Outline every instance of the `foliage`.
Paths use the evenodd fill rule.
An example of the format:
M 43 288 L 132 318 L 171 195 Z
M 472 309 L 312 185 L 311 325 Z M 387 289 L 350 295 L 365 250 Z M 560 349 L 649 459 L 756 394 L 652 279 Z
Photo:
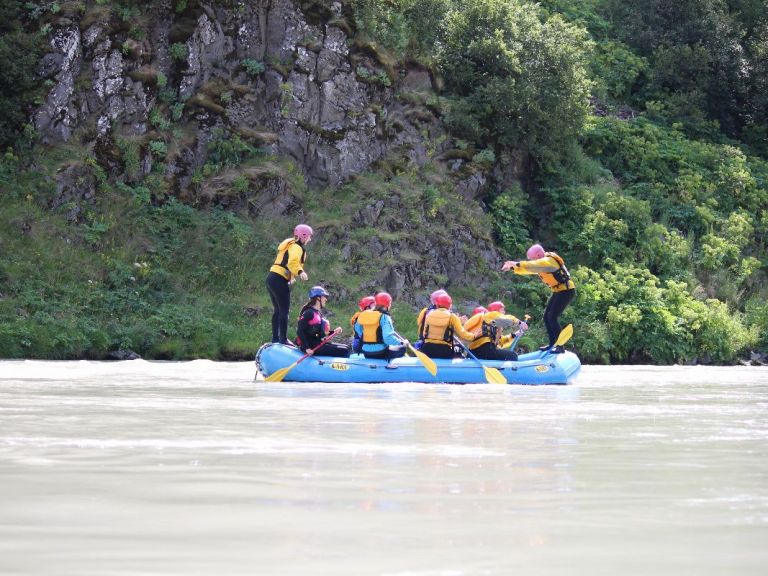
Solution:
M 601 9 L 613 24 L 616 34 L 642 57 L 649 60 L 648 82 L 636 92 L 639 100 L 665 102 L 664 116 L 674 121 L 684 121 L 689 134 L 713 135 L 705 120 L 713 120 L 729 136 L 751 137 L 751 127 L 767 124 L 768 110 L 765 88 L 768 61 L 765 57 L 765 41 L 768 36 L 768 4 L 754 1 L 724 2 L 720 0 L 692 0 L 685 2 L 670 2 L 666 0 L 640 0 L 629 3 L 619 0 L 604 0 Z M 766 143 L 750 138 L 751 143 L 765 150 Z
M 449 111 L 447 122 L 457 133 L 477 142 L 490 138 L 505 147 L 521 148 L 538 157 L 559 156 L 580 130 L 586 114 L 590 83 L 588 79 L 585 55 L 590 48 L 585 31 L 564 21 L 557 14 L 542 22 L 534 6 L 514 0 L 468 0 L 448 13 L 443 22 L 443 33 L 438 46 L 437 61 L 450 90 L 461 99 Z M 470 126 L 477 127 L 462 134 Z
M 700 300 L 692 297 L 685 283 L 670 280 L 662 283 L 646 269 L 626 263 L 620 264 L 609 260 L 601 273 L 586 267 L 577 267 L 573 272 L 578 288 L 573 314 L 578 314 L 580 324 L 586 328 L 575 336 L 578 345 L 587 361 L 672 363 L 689 361 L 698 358 L 717 363 L 732 363 L 743 350 L 756 343 L 756 332 L 745 328 L 739 320 L 732 315 L 725 304 L 713 299 Z
M 251 58 L 246 58 L 241 61 L 241 64 L 246 71 L 249 76 L 255 77 L 263 73 L 266 69 L 265 64 L 261 62 Z
M 0 150 L 4 150 L 9 146 L 15 145 L 22 133 L 30 108 L 38 93 L 41 83 L 36 74 L 38 60 L 41 56 L 44 43 L 42 34 L 26 31 L 22 17 L 24 12 L 20 0 L 8 0 L 0 3 L 0 108 L 3 112 L 0 116 Z
M 529 226 L 527 222 L 526 212 L 527 196 L 520 188 L 516 187 L 501 194 L 494 199 L 491 205 L 491 212 L 499 244 L 506 253 L 510 256 L 523 253 L 531 243 L 528 233 Z
M 88 139 L 77 134 L 67 145 L 34 147 L 34 170 L 27 155 L 34 140 L 28 121 L 31 103 L 39 102 L 54 81 L 35 77 L 51 23 L 75 10 L 74 3 L 4 2 L 0 10 L 0 151 L 0 357 L 101 358 L 117 348 L 129 348 L 153 358 L 248 358 L 269 333 L 270 303 L 261 283 L 277 242 L 289 234 L 297 213 L 276 218 L 184 205 L 216 205 L 196 197 L 225 181 L 242 199 L 259 193 L 259 174 L 276 171 L 288 180 L 292 198 L 319 234 L 311 250 L 311 279 L 328 285 L 337 296 L 333 311 L 346 318 L 360 292 L 374 290 L 383 270 L 416 265 L 453 241 L 451 255 L 488 278 L 487 295 L 474 286 L 449 286 L 456 302 L 503 298 L 516 313 L 533 313 L 531 346 L 544 336 L 539 317 L 549 293 L 537 278 L 500 279 L 482 258 L 477 242 L 494 240 L 504 255 L 517 259 L 534 238 L 565 256 L 577 283 L 577 297 L 562 319 L 577 324 L 573 345 L 586 362 L 735 362 L 752 350 L 768 350 L 768 256 L 768 22 L 765 3 L 756 1 L 572 0 L 427 0 L 346 0 L 339 16 L 329 0 L 300 2 L 312 25 L 333 21 L 350 36 L 351 57 L 364 50 L 387 58 L 386 72 L 371 67 L 366 59 L 349 60 L 356 77 L 386 95 L 401 88 L 398 74 L 414 63 L 428 67 L 440 94 L 410 102 L 437 112 L 465 161 L 462 171 L 481 174 L 490 185 L 484 204 L 468 202 L 456 192 L 454 177 L 429 162 L 424 166 L 389 157 L 336 189 L 306 189 L 301 171 L 284 159 L 269 157 L 238 134 L 235 115 L 221 118 L 208 141 L 206 163 L 194 172 L 190 189 L 177 189 L 184 179 L 178 151 L 192 142 L 178 93 L 178 66 L 155 75 L 158 91 L 145 136 L 120 137 L 120 118 L 114 120 L 115 150 L 105 156 L 83 149 Z M 145 35 L 139 2 L 96 0 L 112 9 L 116 46 Z M 69 199 L 57 209 L 56 171 L 74 164 L 84 167 L 97 197 Z M 408 279 L 425 290 L 448 283 L 450 262 Z M 295 86 L 286 75 L 273 96 L 283 117 L 292 115 Z M 411 305 L 400 300 L 395 307 L 396 322 L 406 336 L 415 337 Z M 265 64 L 250 57 L 232 61 L 253 79 L 265 74 Z M 431 126 L 424 142 L 431 159 L 449 137 Z M 200 3 L 177 0 L 168 5 L 186 19 Z M 172 60 L 185 60 L 187 47 L 179 41 L 169 47 Z M 234 104 L 234 92 L 222 87 L 219 103 Z M 383 120 L 388 111 L 383 102 L 370 105 Z M 147 155 L 153 156 L 151 174 L 141 173 Z M 227 1 L 216 4 L 241 11 L 241 4 Z M 280 72 L 285 63 L 269 61 Z

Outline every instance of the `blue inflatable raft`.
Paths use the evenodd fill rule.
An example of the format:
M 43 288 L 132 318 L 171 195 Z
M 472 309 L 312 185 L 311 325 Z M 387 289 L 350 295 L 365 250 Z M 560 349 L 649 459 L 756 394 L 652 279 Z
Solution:
M 375 359 L 368 359 L 361 355 L 353 354 L 350 358 L 320 357 L 308 357 L 290 370 L 283 380 L 300 382 L 357 383 L 411 382 L 468 384 L 487 382 L 482 365 L 498 369 L 509 384 L 537 385 L 552 384 L 567 384 L 573 381 L 581 369 L 579 357 L 570 351 L 560 354 L 542 353 L 538 351 L 521 355 L 517 361 L 491 361 L 483 360 L 481 364 L 471 358 L 433 359 L 438 368 L 435 376 L 431 375 L 416 357 L 405 357 L 396 359 L 391 362 Z M 257 370 L 265 377 L 296 362 L 305 354 L 293 346 L 269 343 L 261 347 L 256 356 Z

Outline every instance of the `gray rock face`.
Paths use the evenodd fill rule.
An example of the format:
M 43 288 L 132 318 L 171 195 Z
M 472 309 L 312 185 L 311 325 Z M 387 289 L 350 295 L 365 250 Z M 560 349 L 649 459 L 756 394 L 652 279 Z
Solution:
M 58 69 L 55 73 L 55 84 L 47 96 L 45 104 L 35 112 L 33 120 L 35 127 L 42 135 L 44 141 L 68 140 L 77 124 L 79 117 L 73 98 L 75 90 L 75 80 L 80 72 L 80 68 L 82 64 L 82 52 L 80 31 L 77 26 L 71 25 L 53 32 L 50 42 L 52 52 L 45 57 L 44 62 L 48 62 L 47 68 L 53 69 L 51 63 L 58 63 Z
M 40 70 L 56 81 L 43 106 L 35 112 L 35 126 L 47 142 L 68 141 L 76 127 L 88 121 L 95 123 L 97 135 L 141 135 L 151 127 L 151 113 L 163 88 L 175 90 L 175 95 L 198 123 L 199 139 L 209 141 L 212 127 L 231 129 L 238 126 L 270 131 L 278 135 L 269 151 L 292 158 L 303 169 L 308 183 L 334 186 L 360 172 L 405 141 L 415 151 L 423 147 L 417 126 L 385 139 L 380 119 L 372 109 L 393 106 L 392 88 L 360 81 L 353 68 L 347 36 L 340 28 L 326 24 L 310 25 L 292 0 L 271 0 L 230 8 L 202 3 L 198 14 L 183 15 L 192 25 L 185 42 L 173 41 L 168 31 L 180 19 L 169 2 L 151 2 L 146 9 L 153 27 L 145 40 L 135 40 L 107 13 L 81 33 L 76 23 L 59 29 L 51 36 L 51 52 L 44 57 Z M 258 76 L 249 75 L 242 65 L 246 60 L 262 62 L 267 70 Z M 408 89 L 428 84 L 428 74 L 424 72 L 407 75 Z M 192 171 L 205 163 L 206 146 L 201 147 L 203 155 L 187 163 Z M 172 52 L 183 44 L 187 54 L 182 62 Z M 331 9 L 341 14 L 341 3 L 334 3 Z M 209 93 L 212 86 L 219 85 L 214 96 Z M 424 153 L 415 153 L 414 159 L 424 159 Z
M 114 11 L 100 10 L 90 2 L 81 22 L 63 22 L 50 38 L 51 51 L 41 60 L 40 73 L 55 82 L 43 105 L 34 113 L 33 122 L 45 142 L 67 142 L 80 127 L 79 139 L 87 146 L 105 151 L 96 158 L 121 158 L 115 150 L 127 142 L 141 149 L 130 173 L 119 175 L 119 163 L 104 167 L 108 174 L 130 181 L 150 172 L 153 162 L 164 161 L 163 173 L 174 194 L 197 205 L 215 204 L 248 211 L 255 217 L 283 216 L 300 209 L 291 184 L 277 171 L 239 169 L 238 193 L 232 193 L 233 174 L 219 174 L 199 184 L 199 173 L 210 157 L 212 143 L 220 134 L 234 135 L 279 157 L 293 160 L 309 186 L 336 186 L 369 169 L 372 164 L 394 154 L 416 168 L 434 160 L 450 147 L 439 120 L 422 99 L 420 104 L 401 96 L 430 93 L 433 81 L 428 71 L 416 67 L 394 71 L 382 63 L 373 49 L 352 43 L 342 28 L 327 23 L 329 18 L 307 18 L 294 0 L 264 0 L 235 3 L 196 3 L 179 15 L 173 1 L 159 0 L 144 3 L 144 19 L 150 27 L 139 36 Z M 373 237 L 363 249 L 394 258 L 403 253 L 415 255 L 381 271 L 375 280 L 395 295 L 425 287 L 431 276 L 445 277 L 451 282 L 484 281 L 469 278 L 478 254 L 493 264 L 502 261 L 491 242 L 475 239 L 468 230 L 450 239 L 420 238 L 387 245 Z M 92 182 L 74 168 L 59 173 L 57 198 L 76 207 L 90 199 Z M 456 191 L 471 203 L 482 197 L 497 176 L 477 172 L 457 178 Z M 379 227 L 381 211 L 400 209 L 380 201 L 357 215 L 356 226 Z M 169 153 L 160 161 L 149 152 L 149 142 L 167 144 Z M 327 7 L 336 17 L 343 18 L 341 1 Z M 454 159 L 457 176 L 464 161 Z M 467 256 L 466 245 L 471 244 L 474 256 Z

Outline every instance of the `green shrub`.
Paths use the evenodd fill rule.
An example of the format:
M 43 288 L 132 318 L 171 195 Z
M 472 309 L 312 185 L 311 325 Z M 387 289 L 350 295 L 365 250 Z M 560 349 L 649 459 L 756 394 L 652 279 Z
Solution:
M 437 60 L 447 86 L 462 101 L 450 114 L 453 127 L 476 124 L 479 128 L 461 136 L 475 138 L 487 135 L 503 146 L 523 149 L 540 159 L 560 156 L 581 130 L 586 116 L 590 86 L 586 58 L 590 45 L 585 31 L 567 23 L 557 15 L 542 21 L 535 6 L 516 0 L 470 0 L 446 14 Z

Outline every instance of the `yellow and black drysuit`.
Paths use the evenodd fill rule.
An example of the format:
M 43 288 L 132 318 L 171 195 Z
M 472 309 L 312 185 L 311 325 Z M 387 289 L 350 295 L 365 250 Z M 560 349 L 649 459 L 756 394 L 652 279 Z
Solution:
M 527 275 L 538 275 L 545 284 L 550 287 L 552 293 L 544 311 L 544 323 L 548 334 L 549 344 L 545 348 L 551 348 L 555 343 L 561 330 L 561 326 L 558 319 L 564 310 L 575 296 L 575 285 L 562 258 L 554 252 L 546 252 L 544 257 L 539 259 L 520 261 L 512 269 L 516 274 Z
M 290 238 L 281 242 L 278 247 L 276 259 L 271 267 L 266 279 L 266 284 L 274 309 L 272 317 L 272 342 L 287 343 L 287 329 L 290 310 L 290 283 L 304 271 L 304 263 L 306 259 L 306 254 L 304 246 L 301 241 L 295 238 Z
M 453 350 L 454 336 L 471 341 L 475 338 L 471 332 L 464 329 L 458 316 L 446 308 L 438 307 L 425 313 L 423 320 L 419 325 L 423 327 L 419 336 L 424 341 L 419 350 L 431 358 L 453 358 Z
M 498 311 L 475 314 L 464 323 L 464 328 L 475 336 L 474 340 L 467 345 L 475 356 L 482 359 L 499 360 L 517 360 L 517 355 L 514 351 L 505 349 L 513 340 L 512 335 L 503 335 L 503 326 L 509 326 L 513 331 L 520 327 L 520 320 L 512 315 L 503 314 Z
M 396 335 L 390 314 L 386 309 L 378 307 L 371 310 L 363 310 L 358 316 L 354 328 L 355 333 L 360 341 L 360 348 L 366 358 L 377 358 L 390 359 L 402 357 L 405 353 L 406 349 L 402 340 Z

